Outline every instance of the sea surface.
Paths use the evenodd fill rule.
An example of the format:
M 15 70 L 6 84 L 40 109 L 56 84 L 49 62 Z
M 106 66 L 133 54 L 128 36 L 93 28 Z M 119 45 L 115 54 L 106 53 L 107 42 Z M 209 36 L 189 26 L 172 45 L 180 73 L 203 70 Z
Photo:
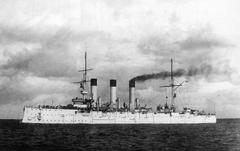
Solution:
M 153 125 L 149 124 L 145 125 L 51 125 L 29 124 L 24 124 L 20 123 L 20 120 L 0 120 L 0 151 L 23 150 L 37 150 L 41 151 L 50 150 L 103 150 L 101 151 L 110 150 L 164 150 L 169 150 L 180 151 L 185 150 L 194 151 L 199 150 L 206 151 L 210 150 L 215 151 L 240 151 L 240 119 L 219 119 L 216 124 L 173 125 Z

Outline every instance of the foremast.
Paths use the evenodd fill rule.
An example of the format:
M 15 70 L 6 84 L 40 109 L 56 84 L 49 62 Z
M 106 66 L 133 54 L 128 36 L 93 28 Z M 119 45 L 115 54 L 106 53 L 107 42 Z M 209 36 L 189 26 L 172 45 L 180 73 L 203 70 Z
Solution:
M 85 52 L 85 58 L 84 56 L 85 60 L 85 64 L 84 68 L 83 72 L 84 70 L 83 77 L 82 86 L 82 90 L 80 90 L 81 94 L 83 95 L 83 99 L 86 99 L 87 91 L 86 92 L 87 82 L 87 52 Z M 80 70 L 79 72 L 81 72 Z
M 80 85 L 80 93 L 82 96 L 83 100 L 87 99 L 88 92 L 87 89 L 87 82 L 89 82 L 89 80 L 87 78 L 87 71 L 91 70 L 93 69 L 89 69 L 87 66 L 87 52 L 85 52 L 85 55 L 84 60 L 85 58 L 84 64 L 85 62 L 84 69 L 82 70 L 77 71 L 79 72 L 83 72 L 83 77 L 81 81 L 75 82 L 73 83 L 76 83 Z

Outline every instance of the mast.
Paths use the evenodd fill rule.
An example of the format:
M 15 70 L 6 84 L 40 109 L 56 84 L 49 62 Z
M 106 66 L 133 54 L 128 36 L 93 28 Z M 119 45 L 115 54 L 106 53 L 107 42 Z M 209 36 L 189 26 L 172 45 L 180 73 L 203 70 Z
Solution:
M 87 80 L 87 71 L 91 70 L 93 69 L 87 68 L 87 52 L 85 52 L 85 55 L 84 60 L 85 58 L 84 64 L 85 62 L 84 69 L 82 70 L 77 71 L 79 72 L 83 72 L 83 78 L 82 80 L 77 82 L 72 82 L 75 83 L 80 84 L 80 92 L 82 95 L 84 100 L 85 98 L 86 100 L 86 95 L 88 94 L 87 90 L 86 92 L 87 82 L 89 82 L 89 80 Z
M 87 80 L 87 52 L 85 52 L 85 62 L 84 75 L 84 87 L 85 87 Z
M 83 79 L 82 83 L 83 85 L 81 93 L 82 93 L 83 97 L 83 99 L 85 99 L 85 95 L 87 95 L 86 89 L 87 75 L 87 52 L 85 52 L 85 58 L 84 56 L 85 60 L 85 64 L 84 68 Z
M 173 64 L 173 60 L 171 57 L 171 64 L 170 79 L 171 81 L 169 85 L 159 86 L 162 87 L 170 87 L 171 89 L 170 104 L 170 106 L 173 106 L 174 104 L 174 98 L 176 97 L 175 92 L 180 86 L 182 86 L 183 83 L 188 81 L 183 81 L 182 83 L 178 84 L 174 84 L 174 79 Z
M 170 103 L 170 107 L 173 103 L 174 105 L 174 84 L 173 71 L 173 61 L 171 57 L 171 85 L 170 83 L 171 87 L 171 92 Z

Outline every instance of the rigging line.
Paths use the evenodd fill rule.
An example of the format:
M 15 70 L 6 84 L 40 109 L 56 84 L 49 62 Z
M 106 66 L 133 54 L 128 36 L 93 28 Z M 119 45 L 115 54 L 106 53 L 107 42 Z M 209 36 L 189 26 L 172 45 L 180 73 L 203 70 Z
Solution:
M 175 78 L 173 79 L 177 82 L 176 83 L 180 84 L 180 82 Z
M 178 97 L 179 95 L 177 103 L 178 102 L 179 102 L 179 106 L 181 106 L 182 108 L 184 101 L 185 96 L 184 98 L 184 93 L 181 92 L 184 90 L 180 89 L 178 91 Z

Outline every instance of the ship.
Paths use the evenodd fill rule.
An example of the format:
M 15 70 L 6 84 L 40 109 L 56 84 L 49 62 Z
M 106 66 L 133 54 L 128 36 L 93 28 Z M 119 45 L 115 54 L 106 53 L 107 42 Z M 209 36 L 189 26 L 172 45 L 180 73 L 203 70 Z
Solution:
M 135 98 L 135 79 L 129 80 L 129 103 L 124 102 L 121 106 L 121 100 L 117 96 L 117 79 L 110 79 L 110 101 L 103 102 L 97 94 L 97 79 L 95 78 L 88 80 L 87 76 L 87 72 L 93 69 L 87 68 L 87 54 L 85 51 L 85 64 L 84 69 L 78 72 L 83 72 L 83 77 L 81 81 L 73 83 L 79 84 L 80 88 L 80 97 L 73 97 L 71 104 L 65 105 L 46 105 L 28 106 L 24 106 L 23 111 L 23 116 L 22 123 L 43 124 L 193 124 L 212 123 L 216 123 L 216 113 L 206 113 L 203 111 L 192 109 L 188 107 L 184 107 L 182 111 L 176 111 L 176 108 L 173 102 L 176 97 L 176 89 L 182 86 L 183 82 L 179 84 L 174 83 L 173 65 L 173 61 L 171 58 L 171 66 L 170 79 L 171 81 L 169 85 L 161 86 L 159 87 L 165 87 L 171 89 L 170 99 L 170 103 L 156 106 L 155 112 L 151 107 L 141 106 L 138 98 Z M 89 94 L 86 87 L 90 87 L 90 92 Z

